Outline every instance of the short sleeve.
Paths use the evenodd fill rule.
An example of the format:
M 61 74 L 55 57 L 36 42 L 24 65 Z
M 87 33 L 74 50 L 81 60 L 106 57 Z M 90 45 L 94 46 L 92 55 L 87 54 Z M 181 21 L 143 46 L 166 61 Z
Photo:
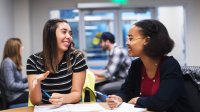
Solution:
M 39 70 L 38 72 L 36 61 L 37 63 L 37 59 L 35 55 L 32 55 L 27 59 L 26 70 L 27 75 L 34 74 L 39 74 Z
M 72 68 L 73 70 L 73 72 L 80 72 L 86 70 L 88 67 L 86 63 L 86 61 L 84 56 L 82 52 L 80 52 L 76 55 L 78 56 L 75 56 L 75 60 L 74 58 L 75 61 Z

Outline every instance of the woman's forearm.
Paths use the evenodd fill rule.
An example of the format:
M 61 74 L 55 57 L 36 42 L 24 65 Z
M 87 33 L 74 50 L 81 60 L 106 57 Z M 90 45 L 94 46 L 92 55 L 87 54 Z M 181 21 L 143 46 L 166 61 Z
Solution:
M 31 82 L 33 83 L 29 86 L 30 88 L 29 89 L 29 93 L 30 91 L 29 95 L 31 96 L 29 96 L 32 104 L 35 105 L 36 105 L 40 104 L 42 99 L 42 95 L 41 91 L 40 82 L 39 82 L 35 79 Z M 32 84 L 32 87 L 30 87 L 31 86 Z

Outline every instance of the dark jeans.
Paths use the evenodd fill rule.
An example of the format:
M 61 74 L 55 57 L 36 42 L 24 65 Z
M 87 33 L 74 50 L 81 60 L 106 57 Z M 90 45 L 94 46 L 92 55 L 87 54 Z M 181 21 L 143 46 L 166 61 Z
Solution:
M 29 94 L 26 90 L 22 95 L 13 101 L 9 102 L 8 105 L 18 104 L 23 103 L 28 103 L 28 100 Z

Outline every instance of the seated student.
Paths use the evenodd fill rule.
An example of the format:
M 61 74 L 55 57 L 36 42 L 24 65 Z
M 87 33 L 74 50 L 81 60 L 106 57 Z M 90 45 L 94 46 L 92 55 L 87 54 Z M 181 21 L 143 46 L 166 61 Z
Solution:
M 129 68 L 131 63 L 131 59 L 129 58 L 126 50 L 119 46 L 115 43 L 115 37 L 112 33 L 108 32 L 103 32 L 101 36 L 100 37 L 100 44 L 103 50 L 108 50 L 109 52 L 108 62 L 104 70 L 90 70 L 98 77 L 102 77 L 106 78 L 107 81 L 94 85 L 96 86 L 96 90 L 101 92 L 105 94 L 112 94 L 116 93 L 119 89 L 120 85 L 122 85 L 128 73 L 128 68 Z
M 24 91 L 28 88 L 27 78 L 24 78 L 22 74 L 22 50 L 23 48 L 21 40 L 18 38 L 11 38 L 7 40 L 7 41 L 4 48 L 3 59 L 1 63 L 1 67 L 0 72 L 1 76 L 0 77 L 0 81 L 2 81 L 2 83 L 5 89 L 5 92 L 8 105 L 22 103 L 27 103 L 28 101 L 28 92 Z
M 150 20 L 143 20 L 135 23 L 130 29 L 128 33 L 127 44 L 129 56 L 138 56 L 139 58 L 133 61 L 129 70 L 128 75 L 124 83 L 121 87 L 120 91 L 115 95 L 110 95 L 106 100 L 109 106 L 112 108 L 118 107 L 122 102 L 127 102 L 135 105 L 139 107 L 146 108 L 149 110 L 157 111 L 174 112 L 192 112 L 187 98 L 183 80 L 182 73 L 180 66 L 178 62 L 174 57 L 170 56 L 166 56 L 173 48 L 174 44 L 173 40 L 169 36 L 168 31 L 162 23 L 156 20 L 148 19 Z
M 28 81 L 29 85 L 30 99 L 33 105 L 45 104 L 49 103 L 59 105 L 69 103 L 78 103 L 81 99 L 81 94 L 83 87 L 85 79 L 87 66 L 83 53 L 78 50 L 74 48 L 72 40 L 72 32 L 71 28 L 66 20 L 60 19 L 51 19 L 46 22 L 43 31 L 43 51 L 32 55 L 28 58 L 27 63 L 27 69 Z

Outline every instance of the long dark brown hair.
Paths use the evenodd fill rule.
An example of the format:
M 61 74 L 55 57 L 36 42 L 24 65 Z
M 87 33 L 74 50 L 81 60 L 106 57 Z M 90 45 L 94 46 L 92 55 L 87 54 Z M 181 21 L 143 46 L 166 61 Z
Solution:
M 64 22 L 68 24 L 69 24 L 66 20 L 62 19 L 51 19 L 47 21 L 44 27 L 43 32 L 43 53 L 42 53 L 44 60 L 45 70 L 49 70 L 51 73 L 55 73 L 57 70 L 56 65 L 55 67 L 55 63 L 57 58 L 58 53 L 57 55 L 57 43 L 56 34 L 56 30 L 58 26 L 58 23 L 60 23 Z M 67 63 L 71 69 L 70 52 L 71 52 L 75 53 L 73 54 L 78 54 L 78 52 L 72 52 L 74 51 L 75 51 L 74 45 L 73 42 L 72 42 L 69 47 L 67 51 L 66 51 L 64 56 L 66 57 Z
M 7 40 L 5 45 L 4 48 L 3 56 L 3 60 L 6 58 L 10 58 L 16 65 L 17 70 L 21 71 L 22 69 L 22 58 L 20 52 L 20 48 L 22 47 L 22 43 L 20 39 L 15 37 L 13 38 L 11 38 Z

